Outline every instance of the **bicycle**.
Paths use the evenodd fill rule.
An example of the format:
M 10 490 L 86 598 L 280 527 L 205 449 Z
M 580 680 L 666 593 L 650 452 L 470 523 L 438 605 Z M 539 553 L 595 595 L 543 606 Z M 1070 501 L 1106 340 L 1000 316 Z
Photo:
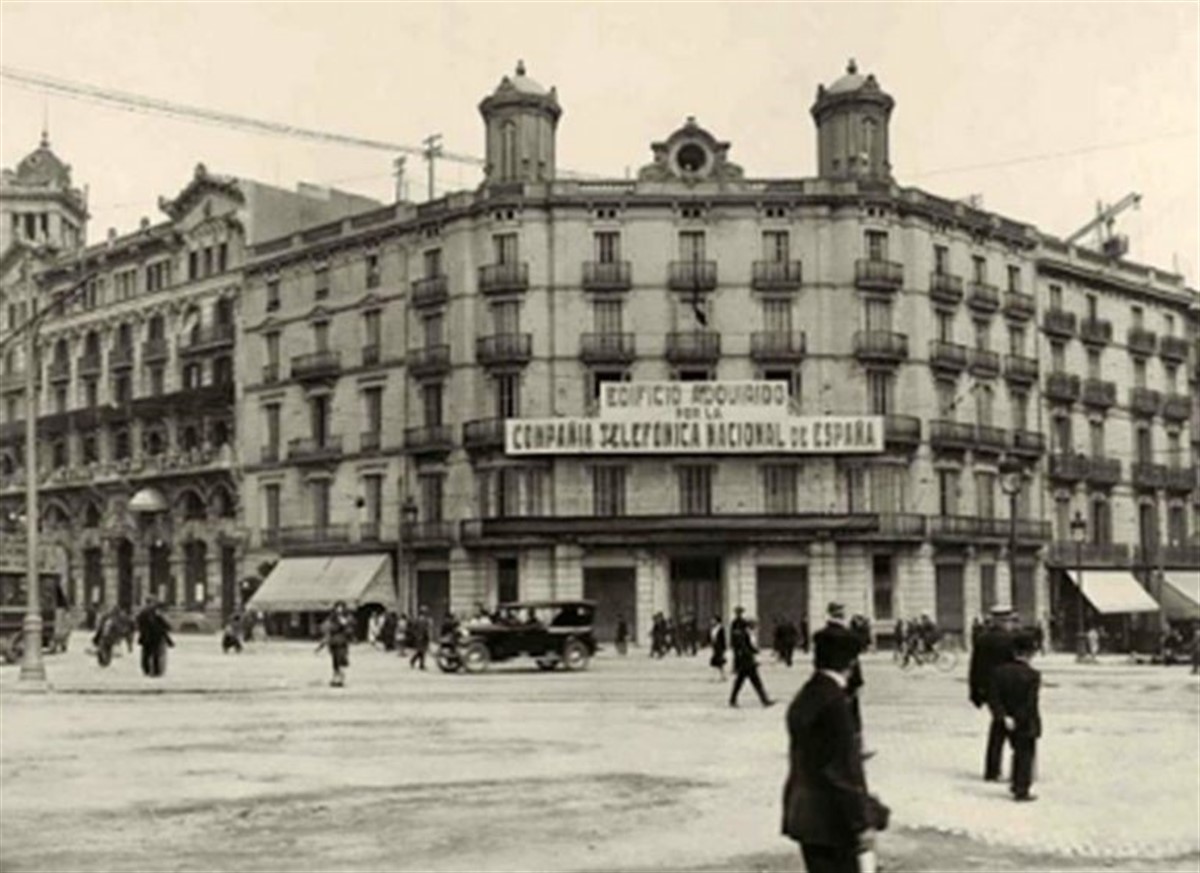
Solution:
M 907 651 L 902 653 L 897 659 L 902 670 L 907 670 L 914 666 L 932 665 L 941 672 L 951 672 L 957 666 L 957 654 L 951 649 L 942 650 L 936 643 L 927 649 L 918 644 L 910 647 Z

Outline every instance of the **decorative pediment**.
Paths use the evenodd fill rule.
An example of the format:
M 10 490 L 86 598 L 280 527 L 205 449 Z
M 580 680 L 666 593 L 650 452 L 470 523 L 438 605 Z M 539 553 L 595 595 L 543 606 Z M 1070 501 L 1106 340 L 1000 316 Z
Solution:
M 744 175 L 741 167 L 726 160 L 731 143 L 718 140 L 708 131 L 697 124 L 694 117 L 689 116 L 684 125 L 673 133 L 664 141 L 651 144 L 654 162 L 641 168 L 638 174 L 639 180 L 652 181 L 664 181 L 681 180 L 687 182 L 740 180 Z
M 308 315 L 309 320 L 327 320 L 331 319 L 333 315 L 332 311 L 323 305 L 318 305 L 313 307 L 313 308 Z
M 217 210 L 213 208 L 213 201 L 205 199 L 213 194 L 220 199 L 227 199 L 236 209 L 246 202 L 235 178 L 209 174 L 204 164 L 200 163 L 196 167 L 193 178 L 173 200 L 163 197 L 159 199 L 159 208 L 175 222 L 181 222 L 199 207 L 204 211 L 199 220 L 210 219 L 214 213 L 233 211 L 228 209 Z

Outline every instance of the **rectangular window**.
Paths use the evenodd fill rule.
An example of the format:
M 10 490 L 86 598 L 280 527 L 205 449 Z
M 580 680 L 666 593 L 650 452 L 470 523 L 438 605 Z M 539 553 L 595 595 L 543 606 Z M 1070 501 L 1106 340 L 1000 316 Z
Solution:
M 1138 388 L 1146 388 L 1146 377 L 1147 373 L 1146 362 L 1141 359 L 1134 359 L 1134 385 Z
M 1164 364 L 1164 371 L 1167 391 L 1172 394 L 1177 393 L 1178 387 L 1178 369 L 1176 365 L 1172 364 Z
M 1007 269 L 1008 287 L 1008 291 L 1013 292 L 1019 292 L 1021 289 L 1021 272 L 1019 266 L 1009 265 Z
M 614 517 L 626 515 L 626 490 L 627 468 L 622 466 L 598 465 L 591 468 L 593 491 L 593 515 L 600 517 Z
M 151 395 L 160 395 L 164 393 L 165 389 L 165 368 L 161 365 L 154 365 L 148 368 Z
M 505 265 L 517 263 L 519 259 L 518 236 L 515 232 L 493 235 L 493 243 L 496 263 Z
M 868 299 L 864 305 L 865 330 L 870 331 L 883 331 L 888 332 L 892 331 L 892 307 L 889 301 L 872 299 Z
M 996 604 L 996 564 L 980 564 L 980 598 L 981 612 L 986 616 Z
M 802 370 L 798 368 L 766 368 L 761 373 L 761 379 L 769 381 L 784 381 L 787 385 L 788 395 L 793 411 L 798 411 L 802 402 L 802 387 L 803 383 L 802 376 Z
M 424 422 L 427 427 L 439 427 L 443 425 L 443 393 L 442 382 L 426 382 L 421 387 L 421 398 Z
M 990 519 L 995 518 L 995 496 L 996 474 L 988 472 L 977 472 L 975 476 L 977 507 L 977 514 L 979 518 Z
M 1090 503 L 1090 523 L 1089 527 L 1090 541 L 1095 544 L 1102 545 L 1110 544 L 1112 540 L 1111 506 L 1107 500 L 1100 496 L 1095 496 Z
M 1180 432 L 1173 430 L 1167 432 L 1167 456 L 1168 464 L 1171 469 L 1178 469 L 1182 466 L 1183 458 L 1181 447 Z
M 315 480 L 310 483 L 311 516 L 313 525 L 316 529 L 323 531 L 328 528 L 330 521 L 330 504 L 331 484 L 330 480 Z
M 867 259 L 874 261 L 885 261 L 888 257 L 888 234 L 883 231 L 869 230 L 865 232 L 865 244 Z
M 593 304 L 593 310 L 594 328 L 596 333 L 608 335 L 621 334 L 623 327 L 623 302 L 618 299 L 596 299 Z
M 893 409 L 894 377 L 891 372 L 871 370 L 867 374 L 868 400 L 868 414 L 875 415 L 890 415 Z
M 217 248 L 217 266 L 218 272 L 225 272 L 228 267 L 228 244 L 222 241 Z
M 588 374 L 586 384 L 587 395 L 594 401 L 598 401 L 604 384 L 608 382 L 629 382 L 629 374 L 623 370 L 594 370 Z
M 424 278 L 435 278 L 442 275 L 442 249 L 431 249 L 423 253 Z
M 280 283 L 278 279 L 267 280 L 266 287 L 266 311 L 272 311 L 278 310 L 280 305 Z
M 369 474 L 363 477 L 363 521 L 378 528 L 382 520 L 382 505 L 383 475 Z
M 762 466 L 763 503 L 765 512 L 769 514 L 795 514 L 797 510 L 797 467 L 793 465 L 779 465 L 771 464 Z
M 1134 328 L 1143 328 L 1144 324 L 1144 311 L 1142 307 L 1136 305 L 1131 307 L 1131 317 Z
M 276 484 L 268 484 L 263 487 L 264 529 L 268 531 L 278 531 L 280 524 L 280 486 Z
M 382 387 L 374 386 L 364 389 L 363 394 L 365 431 L 378 437 L 382 429 L 383 391 Z
M 269 404 L 264 407 L 264 423 L 266 439 L 265 447 L 271 460 L 277 460 L 279 456 L 281 435 L 280 424 L 280 416 L 281 408 L 279 404 Z
M 679 256 L 681 261 L 696 262 L 705 260 L 705 233 L 701 231 L 681 231 L 678 238 L 679 246 Z
M 274 368 L 278 368 L 279 364 L 280 342 L 280 335 L 277 331 L 264 334 L 266 366 Z
M 939 513 L 943 516 L 954 516 L 958 514 L 959 491 L 959 471 L 947 469 L 938 470 L 939 500 Z
M 1013 429 L 1017 431 L 1030 431 L 1028 419 L 1029 397 L 1026 392 L 1013 390 L 1010 394 L 1010 400 L 1012 424 Z
M 954 317 L 952 313 L 941 311 L 936 311 L 937 329 L 937 337 L 939 341 L 949 343 L 954 342 Z
M 1055 507 L 1054 512 L 1056 539 L 1061 542 L 1067 542 L 1071 540 L 1070 521 L 1071 521 L 1070 506 L 1069 498 L 1061 497 L 1055 499 Z
M 529 468 L 524 471 L 524 502 L 523 509 L 526 517 L 539 517 L 545 514 L 545 497 L 548 486 L 549 472 L 542 468 Z
M 89 408 L 95 407 L 99 405 L 99 386 L 97 378 L 89 378 L 84 381 L 85 406 Z
M 1138 463 L 1147 464 L 1153 462 L 1152 440 L 1151 429 L 1147 426 L 1143 425 L 1137 427 L 1135 440 L 1136 454 Z
M 945 420 L 954 420 L 956 416 L 956 382 L 949 380 L 937 380 L 936 387 L 939 417 Z
M 1065 370 L 1065 343 L 1055 341 L 1050 343 L 1052 371 L 1056 373 L 1063 373 Z
M 328 297 L 330 289 L 329 280 L 329 270 L 327 266 L 322 266 L 314 269 L 314 299 L 320 300 Z
M 772 263 L 787 263 L 790 259 L 790 236 L 788 231 L 773 230 L 763 232 L 763 259 Z
M 314 348 L 316 352 L 325 352 L 329 350 L 329 322 L 318 322 L 313 324 L 313 328 Z
M 1087 357 L 1088 379 L 1097 380 L 1101 378 L 1101 354 L 1099 349 L 1089 348 L 1087 351 Z
M 67 410 L 67 391 L 66 386 L 55 386 L 54 395 L 54 411 L 58 414 L 64 414 Z
M 425 349 L 431 348 L 444 344 L 444 317 L 440 312 L 427 315 L 422 319 L 422 331 Z
M 381 277 L 380 261 L 378 254 L 374 253 L 366 254 L 365 261 L 366 276 L 365 283 L 367 288 L 371 289 L 376 288 L 380 285 Z
M 1073 452 L 1071 418 L 1065 414 L 1053 418 L 1053 450 L 1060 454 L 1069 454 Z
M 790 335 L 792 330 L 792 305 L 791 300 L 767 298 L 762 301 L 763 324 L 764 330 L 769 333 L 781 335 Z
M 1175 317 L 1171 314 L 1164 313 L 1163 317 L 1164 323 L 1164 336 L 1173 337 L 1175 333 Z
M 188 255 L 188 276 L 189 280 L 194 280 L 200 278 L 199 269 L 199 253 L 195 250 L 191 250 Z
M 992 427 L 994 420 L 994 392 L 991 386 L 987 384 L 980 384 L 975 391 L 976 405 L 976 423 L 981 426 Z
M 685 465 L 677 468 L 680 514 L 687 516 L 711 515 L 712 511 L 712 467 L 707 465 Z
M 330 419 L 329 410 L 331 398 L 327 395 L 319 395 L 309 399 L 311 433 L 314 443 L 319 446 L 324 446 L 328 443 Z
M 1022 327 L 1014 326 L 1009 327 L 1009 346 L 1010 354 L 1017 356 L 1024 356 L 1025 352 L 1026 336 L 1026 330 Z
M 595 260 L 600 263 L 617 263 L 620 259 L 620 237 L 618 233 L 613 231 L 594 232 L 594 250 Z
M 935 273 L 938 275 L 946 275 L 949 271 L 949 250 L 947 246 L 941 245 L 934 245 L 934 257 Z
M 114 404 L 123 405 L 129 403 L 132 399 L 132 392 L 131 381 L 128 375 L 122 374 L 115 377 L 112 384 Z
M 518 373 L 497 375 L 494 379 L 494 391 L 496 416 L 501 418 L 520 417 L 520 378 Z
M 987 283 L 987 262 L 985 257 L 980 255 L 972 255 L 973 281 L 982 284 Z
M 1105 457 L 1105 433 L 1103 420 L 1094 420 L 1089 422 L 1089 432 L 1090 452 L 1093 458 L 1101 458 Z
M 519 302 L 515 301 L 494 302 L 490 307 L 494 335 L 512 335 L 520 332 L 520 313 Z
M 444 487 L 445 475 L 441 473 L 423 473 L 418 476 L 421 517 L 428 522 L 441 522 L 444 518 Z
M 974 321 L 975 341 L 975 349 L 988 351 L 991 347 L 990 338 L 990 322 L 986 320 L 980 319 Z
M 908 475 L 906 467 L 885 464 L 869 467 L 871 492 L 871 510 L 880 513 L 906 513 Z
M 1098 317 L 1098 299 L 1096 295 L 1090 293 L 1086 295 L 1086 299 L 1088 318 L 1093 320 Z
M 496 488 L 495 508 L 499 517 L 517 517 L 520 513 L 520 489 L 521 469 L 514 467 L 506 467 L 496 470 L 494 476 Z
M 1179 546 L 1185 544 L 1187 540 L 1187 533 L 1186 516 L 1183 506 L 1173 505 L 1168 508 L 1168 541 L 1171 546 Z
M 202 250 L 202 274 L 206 277 L 212 275 L 214 271 L 214 252 L 210 245 Z
M 1049 297 L 1050 309 L 1053 311 L 1061 311 L 1063 300 L 1062 288 L 1060 285 L 1052 284 L 1049 287 Z

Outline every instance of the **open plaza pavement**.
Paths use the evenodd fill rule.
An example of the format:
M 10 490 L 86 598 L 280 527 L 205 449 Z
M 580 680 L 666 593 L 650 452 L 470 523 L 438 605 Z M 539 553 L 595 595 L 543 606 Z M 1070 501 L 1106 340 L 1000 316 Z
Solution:
M 179 635 L 163 679 L 142 678 L 135 651 L 102 670 L 86 652 L 87 636 L 77 632 L 67 654 L 47 657 L 50 693 L 20 691 L 16 666 L 0 668 L 0 869 L 5 871 L 562 870 L 803 870 L 796 847 L 779 834 L 781 788 L 787 764 L 786 704 L 811 672 L 803 658 L 790 670 L 764 655 L 763 679 L 780 706 L 762 710 L 748 687 L 735 710 L 704 656 L 652 660 L 636 648 L 624 659 L 604 650 L 584 673 L 542 673 L 531 663 L 500 665 L 479 676 L 414 671 L 399 657 L 362 645 L 353 648 L 347 688 L 329 688 L 329 657 L 305 643 L 275 640 L 223 657 L 217 637 Z M 886 653 L 866 655 L 864 711 L 870 787 L 893 809 L 892 826 L 879 840 L 881 870 L 1105 870 L 1192 871 L 1200 870 L 1200 680 L 1185 667 L 1135 666 L 1117 657 L 1079 666 L 1067 655 L 1042 656 L 1044 737 L 1039 748 L 1036 804 L 1011 803 L 1005 787 L 980 779 L 987 717 L 967 702 L 965 655 L 950 674 L 924 667 L 903 673 Z

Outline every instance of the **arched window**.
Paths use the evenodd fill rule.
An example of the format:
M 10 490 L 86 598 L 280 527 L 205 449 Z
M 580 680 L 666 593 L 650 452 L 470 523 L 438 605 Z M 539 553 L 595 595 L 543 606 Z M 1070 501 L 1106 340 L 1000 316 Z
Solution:
M 102 513 L 98 504 L 94 502 L 90 502 L 85 506 L 84 515 L 84 527 L 88 529 L 100 528 L 102 522 Z
M 165 450 L 165 438 L 159 430 L 155 429 L 149 431 L 146 435 L 144 445 L 146 453 L 151 456 L 157 456 L 162 454 Z
M 503 179 L 508 180 L 516 177 L 518 164 L 517 147 L 517 128 L 515 122 L 509 121 L 501 125 L 500 136 L 500 159 L 501 175 Z
M 64 364 L 68 362 L 69 358 L 69 346 L 66 339 L 60 339 L 55 343 L 54 361 L 59 364 Z
M 185 519 L 190 521 L 197 520 L 204 520 L 207 516 L 206 508 L 203 500 L 194 491 L 188 491 L 184 499 L 184 513 Z
M 230 440 L 228 424 L 223 420 L 218 420 L 212 425 L 211 439 L 211 443 L 215 446 L 219 448 L 228 444 Z

